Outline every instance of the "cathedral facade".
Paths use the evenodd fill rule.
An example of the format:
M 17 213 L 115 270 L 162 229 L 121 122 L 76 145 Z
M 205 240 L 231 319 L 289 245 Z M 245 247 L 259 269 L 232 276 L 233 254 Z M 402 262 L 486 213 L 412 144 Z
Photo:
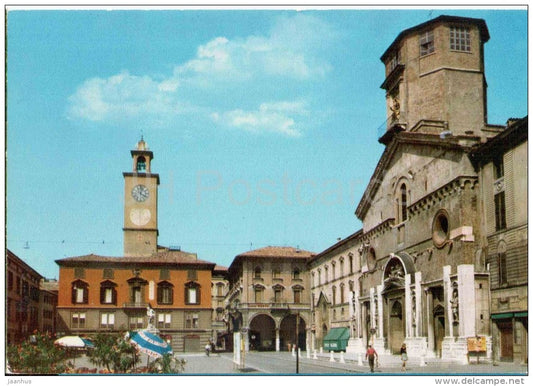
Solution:
M 482 356 L 499 359 L 512 354 L 502 354 L 501 338 L 494 354 L 493 325 L 501 317 L 503 329 L 519 328 L 523 336 L 528 333 L 521 328 L 527 321 L 527 312 L 518 304 L 524 295 L 516 295 L 517 311 L 499 317 L 494 314 L 495 301 L 490 292 L 496 288 L 503 294 L 516 293 L 497 285 L 494 276 L 497 265 L 488 262 L 497 258 L 496 243 L 504 236 L 490 236 L 495 232 L 493 214 L 496 209 L 502 217 L 501 207 L 515 202 L 508 198 L 495 197 L 492 192 L 482 195 L 480 166 L 472 160 L 472 154 L 483 154 L 483 164 L 492 163 L 494 149 L 486 144 L 507 131 L 506 127 L 487 124 L 486 81 L 484 71 L 484 45 L 490 37 L 484 20 L 459 17 L 441 16 L 401 32 L 380 58 L 385 66 L 385 80 L 381 86 L 386 92 L 387 123 L 385 132 L 379 140 L 385 148 L 355 212 L 363 224 L 362 229 L 319 254 L 310 261 L 315 337 L 319 345 L 331 328 L 341 326 L 350 329 L 351 335 L 347 351 L 362 352 L 369 343 L 382 353 L 397 354 L 405 342 L 411 355 L 466 361 L 472 339 L 483 341 Z M 357 261 L 354 270 L 338 272 L 339 261 Z M 523 202 L 527 202 L 527 190 L 516 189 Z M 527 174 L 523 170 L 514 177 L 525 183 Z M 515 258 L 527 265 L 527 252 Z M 527 227 L 527 219 L 521 219 L 516 226 Z M 521 152 L 522 162 L 527 164 L 527 155 Z M 339 291 L 350 291 L 338 300 Z

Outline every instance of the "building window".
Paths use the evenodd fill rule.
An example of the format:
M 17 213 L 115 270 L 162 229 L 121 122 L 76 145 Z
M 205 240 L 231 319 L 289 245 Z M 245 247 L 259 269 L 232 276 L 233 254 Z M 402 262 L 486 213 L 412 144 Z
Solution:
M 72 322 L 71 327 L 74 328 L 85 328 L 86 324 L 86 313 L 84 312 L 80 313 L 73 313 L 72 316 Z
M 170 273 L 169 269 L 161 269 L 160 272 L 160 280 L 170 280 Z
M 326 284 L 329 280 L 329 274 L 328 270 L 329 270 L 328 266 L 326 266 L 324 267 L 325 271 L 325 282 Z
M 387 67 L 388 72 L 386 73 L 390 74 L 396 67 L 401 62 L 400 51 L 396 51 L 390 58 Z
M 103 329 L 113 329 L 115 324 L 115 314 L 113 313 L 101 313 L 101 317 L 100 326 Z
M 336 288 L 334 285 L 332 288 L 332 304 L 335 305 L 336 303 Z
M 142 305 L 144 302 L 144 286 L 149 283 L 144 279 L 137 277 L 135 277 L 128 280 L 128 283 L 130 287 L 130 302 L 136 305 Z
M 311 282 L 313 287 L 317 285 L 316 280 L 316 276 L 314 271 L 312 272 L 311 273 Z
M 116 284 L 110 281 L 105 281 L 101 283 L 100 290 L 100 303 L 103 304 L 116 304 Z
M 144 316 L 136 315 L 132 316 L 130 316 L 129 321 L 130 329 L 134 330 L 139 329 L 143 329 L 144 327 Z
M 344 286 L 345 288 L 344 284 L 341 284 L 339 288 L 340 292 L 340 302 L 342 305 L 345 301 Z
M 407 189 L 405 184 L 402 184 L 400 188 L 401 196 L 401 207 L 400 218 L 400 222 L 403 222 L 407 220 Z
M 109 268 L 104 268 L 103 271 L 103 278 L 106 279 L 114 279 L 114 270 Z
M 349 259 L 350 273 L 353 273 L 353 254 L 350 253 L 349 255 Z
M 216 288 L 217 292 L 217 296 L 224 296 L 224 284 L 222 283 L 217 283 Z
M 171 326 L 171 313 L 158 313 L 157 326 L 159 328 L 170 328 Z
M 336 278 L 336 274 L 335 269 L 336 267 L 336 263 L 333 261 L 331 264 L 332 268 L 331 272 L 332 280 L 333 282 Z
M 220 307 L 216 309 L 216 321 L 221 322 L 224 320 L 224 309 Z
M 254 289 L 254 302 L 257 303 L 261 303 L 263 300 L 263 292 L 264 288 L 261 286 L 255 286 Z
M 321 283 L 321 271 L 319 268 L 318 271 L 316 272 L 318 272 L 317 276 L 318 280 L 318 284 L 320 287 Z
M 157 289 L 157 300 L 158 304 L 172 304 L 173 302 L 173 285 L 166 281 L 162 281 L 164 282 L 159 283 Z
M 194 282 L 190 282 L 185 285 L 185 302 L 187 305 L 200 304 L 200 285 Z
M 505 192 L 500 192 L 494 196 L 495 210 L 495 223 L 496 231 L 506 229 L 506 223 L 505 200 Z
M 186 313 L 185 317 L 186 319 L 185 328 L 190 329 L 198 329 L 199 327 L 199 321 L 198 314 L 196 313 Z
M 88 303 L 88 284 L 80 280 L 78 280 L 72 283 L 72 297 L 71 299 L 73 304 L 84 304 Z
M 273 278 L 276 279 L 280 278 L 281 274 L 281 272 L 279 267 L 275 267 L 273 270 Z
M 498 258 L 498 271 L 499 285 L 502 285 L 507 284 L 507 264 L 506 253 L 504 252 L 500 252 L 502 253 L 498 253 L 497 260 Z
M 188 270 L 187 277 L 188 280 L 197 280 L 197 271 L 195 270 Z
M 28 282 L 27 282 L 23 280 L 22 283 L 22 296 L 24 297 L 28 297 L 29 293 L 29 286 Z
M 13 285 L 14 281 L 13 278 L 13 274 L 10 270 L 8 273 L 8 289 L 9 291 L 13 290 Z
M 340 266 L 339 269 L 340 267 L 340 277 L 343 277 L 344 275 L 344 258 L 341 258 L 339 262 Z
M 434 52 L 435 49 L 434 44 L 434 40 L 433 31 L 428 31 L 419 35 L 420 49 L 420 56 L 424 56 Z
M 299 280 L 300 278 L 300 269 L 298 268 L 294 268 L 293 273 L 293 279 L 295 280 Z
M 297 286 L 293 287 L 293 300 L 295 304 L 300 304 L 301 302 L 302 287 L 300 286 Z
M 454 27 L 450 27 L 450 49 L 458 51 L 469 52 L 471 51 L 471 46 L 469 29 L 466 27 L 460 27 L 456 26 Z
M 74 274 L 75 278 L 77 278 L 81 279 L 85 278 L 85 268 L 80 267 L 76 267 L 75 269 L 74 267 Z
M 277 285 L 273 288 L 274 292 L 274 303 L 282 303 L 283 301 L 283 287 L 279 285 Z
M 448 214 L 446 210 L 440 209 L 436 214 L 433 221 L 432 228 L 432 237 L 434 245 L 438 248 L 441 248 L 445 246 L 449 238 L 449 225 Z
M 17 276 L 16 279 L 16 292 L 19 296 L 21 293 L 21 278 Z
M 254 273 L 254 278 L 256 279 L 260 279 L 261 277 L 261 269 L 259 266 L 255 268 Z

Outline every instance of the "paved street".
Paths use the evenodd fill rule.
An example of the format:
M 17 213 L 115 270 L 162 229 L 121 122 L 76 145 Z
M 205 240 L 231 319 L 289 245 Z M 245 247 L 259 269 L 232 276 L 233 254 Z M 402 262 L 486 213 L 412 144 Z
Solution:
M 265 374 L 288 375 L 296 374 L 296 357 L 287 352 L 251 352 L 246 353 L 244 370 L 233 363 L 233 353 L 220 353 L 212 354 L 208 357 L 203 353 L 176 353 L 176 356 L 187 361 L 184 374 L 189 375 L 256 375 Z M 499 363 L 495 365 L 483 360 L 478 365 L 474 360 L 468 365 L 442 361 L 437 359 L 426 359 L 422 367 L 420 358 L 413 357 L 408 360 L 406 373 L 401 373 L 401 362 L 399 356 L 386 356 L 382 355 L 374 375 L 471 375 L 475 374 L 500 375 L 527 375 L 527 366 L 508 363 Z M 317 354 L 317 360 L 311 354 L 309 359 L 304 352 L 299 359 L 299 374 L 307 374 L 311 375 L 326 374 L 361 375 L 370 375 L 368 363 L 363 360 L 362 365 L 358 365 L 358 356 L 347 354 L 345 358 L 342 364 L 339 352 L 334 354 L 333 362 L 329 354 Z M 94 368 L 87 357 L 83 356 L 76 359 L 76 367 L 83 367 Z M 140 364 L 146 364 L 146 357 L 143 353 Z
M 251 352 L 246 354 L 245 367 L 242 371 L 232 361 L 233 353 L 217 353 L 208 357 L 203 354 L 182 354 L 178 356 L 187 360 L 184 374 L 246 374 L 250 375 L 267 374 L 281 374 L 288 375 L 296 373 L 296 357 L 287 352 Z M 408 362 L 406 374 L 400 371 L 401 363 L 399 356 L 382 356 L 379 366 L 374 374 L 379 375 L 402 374 L 413 375 L 417 374 L 426 375 L 447 375 L 488 374 L 492 375 L 503 374 L 527 375 L 527 366 L 507 363 L 500 363 L 496 365 L 487 362 L 475 363 L 464 365 L 436 360 L 425 360 L 425 366 L 421 366 L 420 358 L 411 358 Z M 335 362 L 331 362 L 329 354 L 318 355 L 317 359 L 307 358 L 304 352 L 299 360 L 299 374 L 329 374 L 366 375 L 370 374 L 367 362 L 363 360 L 363 366 L 358 365 L 358 358 L 348 356 L 344 359 L 345 363 L 340 363 L 340 354 L 336 353 L 334 357 Z

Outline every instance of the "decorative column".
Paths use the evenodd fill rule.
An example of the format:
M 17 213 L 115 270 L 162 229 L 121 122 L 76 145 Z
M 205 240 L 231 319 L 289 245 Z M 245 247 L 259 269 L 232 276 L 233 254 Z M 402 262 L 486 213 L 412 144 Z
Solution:
M 423 320 L 422 315 L 422 297 L 421 276 L 422 276 L 421 272 L 415 272 L 415 293 L 416 303 L 415 308 L 416 312 L 415 323 L 415 336 L 420 338 L 421 334 L 422 320 Z
M 454 329 L 454 312 L 457 299 L 454 295 L 454 289 L 450 279 L 451 271 L 451 266 L 443 266 L 443 285 L 444 289 L 445 315 L 446 335 L 442 342 L 442 359 L 457 359 L 457 346 L 453 331 Z
M 374 299 L 375 287 L 374 289 L 373 287 L 369 289 L 370 301 L 370 327 L 375 329 L 376 327 L 375 318 L 375 314 L 376 312 Z
M 412 336 L 411 331 L 412 333 L 412 320 L 411 287 L 411 278 L 410 274 L 406 274 L 404 279 L 405 281 L 404 287 L 405 309 L 405 334 L 406 338 L 410 338 Z
M 377 306 L 378 304 L 378 318 L 377 335 L 380 339 L 384 337 L 383 332 L 383 298 L 382 293 L 383 289 L 383 285 L 382 284 L 377 286 L 377 294 L 376 294 L 378 301 Z
M 458 272 L 458 296 L 459 330 L 459 336 L 464 337 L 472 337 L 476 335 L 475 323 L 476 317 L 475 285 L 474 274 L 474 266 L 469 264 L 457 266 Z
M 426 308 L 428 340 L 428 350 L 430 353 L 435 351 L 434 342 L 434 328 L 433 305 L 433 294 L 429 287 L 426 291 Z
M 247 353 L 249 350 L 249 336 L 248 331 L 249 333 L 249 328 L 245 327 L 247 328 L 243 328 L 242 331 L 244 338 L 244 348 Z
M 443 266 L 443 276 L 444 294 L 445 302 L 446 318 L 447 336 L 453 337 L 453 324 L 452 303 L 451 304 L 452 297 L 452 287 L 450 278 L 451 270 L 451 266 Z
M 280 350 L 280 333 L 279 328 L 276 328 L 275 331 L 275 342 L 276 352 L 279 352 Z
M 311 328 L 306 325 L 306 335 L 305 348 L 308 353 L 311 348 L 310 346 L 312 338 L 311 335 Z

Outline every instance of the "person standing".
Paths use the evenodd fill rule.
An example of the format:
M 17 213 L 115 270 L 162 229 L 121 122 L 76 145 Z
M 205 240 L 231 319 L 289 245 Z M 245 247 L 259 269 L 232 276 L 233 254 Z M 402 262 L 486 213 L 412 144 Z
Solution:
M 401 371 L 406 371 L 406 363 L 408 359 L 407 354 L 406 344 L 404 342 L 401 347 L 400 352 L 402 363 L 402 367 Z
M 374 372 L 374 368 L 375 360 L 377 359 L 378 355 L 374 348 L 373 349 L 372 345 L 368 345 L 368 348 L 366 352 L 365 359 L 368 359 L 369 366 L 372 373 Z

